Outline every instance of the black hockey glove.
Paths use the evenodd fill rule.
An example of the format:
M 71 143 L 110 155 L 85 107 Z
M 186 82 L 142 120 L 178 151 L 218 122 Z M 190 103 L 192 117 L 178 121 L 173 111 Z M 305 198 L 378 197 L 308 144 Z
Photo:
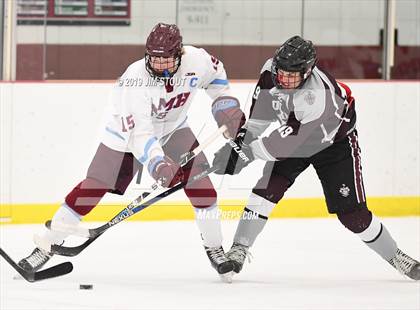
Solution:
M 234 140 L 229 140 L 220 150 L 216 152 L 213 162 L 213 166 L 217 166 L 220 168 L 214 172 L 221 175 L 227 174 L 232 175 L 240 173 L 241 170 L 254 160 L 251 148 L 249 147 L 249 143 L 256 139 L 245 128 L 241 128 L 238 133 Z

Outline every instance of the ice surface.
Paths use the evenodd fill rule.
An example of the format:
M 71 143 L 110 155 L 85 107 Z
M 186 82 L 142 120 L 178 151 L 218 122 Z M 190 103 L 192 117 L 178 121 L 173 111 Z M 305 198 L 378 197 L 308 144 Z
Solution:
M 252 249 L 253 261 L 245 266 L 241 273 L 235 277 L 232 284 L 222 283 L 206 257 L 195 223 L 191 221 L 141 222 L 122 223 L 108 231 L 78 256 L 70 259 L 74 265 L 74 271 L 69 275 L 59 278 L 31 284 L 23 280 L 13 280 L 14 271 L 4 260 L 0 259 L 0 309 L 206 309 L 420 309 L 420 283 L 402 277 L 351 233 L 347 232 L 336 219 L 284 219 L 270 220 Z M 2 225 L 0 229 L 0 246 L 17 261 L 33 249 L 32 234 L 43 229 L 41 225 Z M 416 259 L 420 259 L 420 217 L 405 218 L 383 218 L 384 222 L 402 250 Z M 236 226 L 235 221 L 223 221 L 224 242 L 225 248 L 229 248 Z M 93 290 L 79 290 L 79 284 L 93 284 Z M 48 266 L 68 259 L 61 257 L 54 257 Z M 92 227 L 100 223 L 87 223 Z

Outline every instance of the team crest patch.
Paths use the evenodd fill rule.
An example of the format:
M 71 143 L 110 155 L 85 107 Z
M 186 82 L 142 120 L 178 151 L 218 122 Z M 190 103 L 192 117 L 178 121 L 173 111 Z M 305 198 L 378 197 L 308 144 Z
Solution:
M 315 96 L 312 91 L 307 91 L 304 96 L 304 101 L 309 105 L 313 105 L 315 101 Z
M 349 196 L 350 192 L 350 191 L 349 187 L 344 184 L 342 184 L 342 186 L 339 191 L 342 196 L 346 198 L 347 197 Z

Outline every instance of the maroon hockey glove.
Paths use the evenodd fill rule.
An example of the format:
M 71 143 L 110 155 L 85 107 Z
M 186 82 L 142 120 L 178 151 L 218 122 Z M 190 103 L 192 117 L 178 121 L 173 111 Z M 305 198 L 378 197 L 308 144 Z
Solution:
M 180 166 L 176 163 L 170 158 L 166 156 L 156 156 L 149 161 L 148 170 L 151 176 L 157 181 L 161 182 L 162 186 L 167 187 L 171 187 L 178 183 L 183 181 L 183 172 Z
M 246 119 L 244 114 L 240 108 L 239 102 L 236 98 L 227 96 L 217 98 L 212 105 L 212 112 L 215 119 L 219 127 L 226 125 L 227 129 L 228 137 L 231 138 L 235 137 L 238 131 L 244 124 Z

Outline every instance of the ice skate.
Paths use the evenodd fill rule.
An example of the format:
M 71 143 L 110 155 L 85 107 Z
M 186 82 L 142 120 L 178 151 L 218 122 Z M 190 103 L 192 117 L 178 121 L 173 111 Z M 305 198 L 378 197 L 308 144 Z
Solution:
M 19 261 L 18 265 L 25 270 L 31 272 L 35 272 L 42 268 L 48 261 L 51 257 L 52 255 L 38 247 L 36 247 L 30 255 L 24 258 Z
M 229 260 L 226 256 L 222 247 L 206 247 L 205 245 L 205 248 L 207 255 L 210 260 L 211 264 L 216 271 L 218 272 L 220 277 L 223 282 L 226 282 L 231 283 L 232 281 L 232 272 L 234 268 L 233 262 Z
M 420 280 L 420 263 L 414 259 L 410 257 L 399 249 L 397 249 L 397 251 L 394 257 L 389 262 L 390 264 L 402 274 L 414 280 Z
M 247 246 L 242 245 L 238 243 L 233 243 L 232 247 L 231 248 L 226 254 L 226 255 L 233 263 L 234 267 L 234 271 L 235 273 L 239 273 L 240 272 L 242 268 L 246 258 L 248 257 L 249 263 L 251 255 L 249 251 Z

